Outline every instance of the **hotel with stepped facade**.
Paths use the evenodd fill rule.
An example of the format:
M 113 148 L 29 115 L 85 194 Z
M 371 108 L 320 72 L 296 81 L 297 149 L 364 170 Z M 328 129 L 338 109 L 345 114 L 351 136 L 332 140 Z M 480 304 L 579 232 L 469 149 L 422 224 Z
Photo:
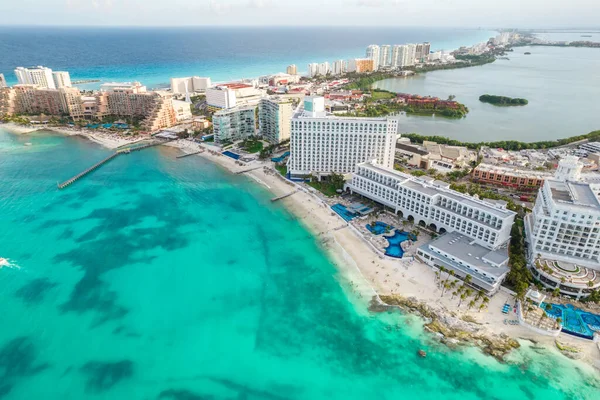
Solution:
M 512 227 L 516 213 L 506 208 L 506 203 L 501 201 L 481 200 L 449 189 L 449 184 L 431 179 L 418 178 L 380 165 L 375 162 L 366 162 L 358 165 L 352 179 L 346 184 L 346 189 L 388 207 L 396 214 L 423 227 L 428 227 L 442 235 L 417 250 L 417 257 L 428 265 L 437 268 L 441 266 L 453 271 L 457 277 L 464 278 L 469 274 L 472 278 L 470 285 L 491 295 L 497 292 L 508 271 L 508 244 Z
M 375 160 L 383 166 L 393 167 L 395 148 L 397 138 L 397 120 L 385 118 L 364 118 L 338 117 L 325 112 L 324 97 L 307 97 L 304 101 L 304 106 L 299 106 L 292 118 L 291 125 L 290 148 L 291 154 L 288 164 L 288 172 L 294 177 L 313 175 L 319 179 L 332 173 L 347 174 L 355 171 L 357 164 L 370 160 Z
M 554 176 L 546 179 L 538 194 L 532 213 L 527 215 L 525 219 L 526 238 L 529 242 L 528 253 L 531 269 L 535 277 L 546 287 L 553 290 L 559 289 L 562 294 L 578 298 L 586 297 L 593 290 L 600 290 L 600 174 L 581 174 L 582 166 L 577 157 L 571 156 L 562 159 Z

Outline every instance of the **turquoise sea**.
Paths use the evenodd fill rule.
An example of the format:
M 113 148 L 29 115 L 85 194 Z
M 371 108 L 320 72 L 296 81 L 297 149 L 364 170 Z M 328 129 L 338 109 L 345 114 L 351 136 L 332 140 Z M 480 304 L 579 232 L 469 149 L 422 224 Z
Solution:
M 449 350 L 424 333 L 417 318 L 396 313 L 372 314 L 367 311 L 368 292 L 353 290 L 348 277 L 330 261 L 313 236 L 280 204 L 271 204 L 269 193 L 246 177 L 232 175 L 203 159 L 191 157 L 176 160 L 177 149 L 155 148 L 121 157 L 65 190 L 59 191 L 55 185 L 107 155 L 108 151 L 86 140 L 44 133 L 16 136 L 0 130 L 0 257 L 8 258 L 14 266 L 0 268 L 0 399 L 162 399 L 187 400 L 210 399 L 532 399 L 596 399 L 600 389 L 597 372 L 550 351 L 528 346 L 513 354 L 509 363 L 503 365 L 473 349 Z M 423 360 L 415 354 L 421 347 L 429 353 Z

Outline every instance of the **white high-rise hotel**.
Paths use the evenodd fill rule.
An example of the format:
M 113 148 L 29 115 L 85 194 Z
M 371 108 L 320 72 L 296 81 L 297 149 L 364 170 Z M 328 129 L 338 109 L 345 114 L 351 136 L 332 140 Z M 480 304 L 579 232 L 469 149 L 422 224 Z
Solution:
M 291 153 L 288 165 L 288 170 L 292 176 L 300 176 L 312 174 L 319 177 L 329 175 L 333 172 L 344 174 L 354 172 L 357 164 L 370 160 L 375 160 L 383 165 L 393 167 L 395 144 L 397 140 L 397 120 L 385 118 L 351 118 L 334 116 L 325 112 L 324 97 L 306 97 L 304 103 L 304 107 L 299 106 L 292 118 L 291 125 L 290 149 Z
M 71 80 L 68 72 L 64 71 L 58 71 L 54 72 L 49 68 L 41 66 L 31 68 L 17 67 L 14 72 L 18 80 L 19 84 L 30 84 L 37 85 L 41 88 L 48 89 L 56 89 L 66 87 L 71 87 Z
M 539 255 L 543 257 L 585 266 L 600 271 L 600 175 L 594 173 L 582 178 L 581 174 L 582 166 L 577 157 L 572 156 L 561 159 L 554 178 L 546 179 L 537 197 L 532 213 L 525 218 L 526 236 L 530 244 L 530 255 L 532 259 Z
M 367 47 L 366 54 L 366 58 L 373 60 L 373 68 L 375 71 L 379 69 L 380 55 L 380 47 L 377 45 L 370 45 Z

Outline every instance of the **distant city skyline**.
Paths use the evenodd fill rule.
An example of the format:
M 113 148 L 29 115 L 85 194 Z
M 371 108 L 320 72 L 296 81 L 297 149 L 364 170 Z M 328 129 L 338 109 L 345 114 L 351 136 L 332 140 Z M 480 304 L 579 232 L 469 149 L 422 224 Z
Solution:
M 429 26 L 552 28 L 597 27 L 600 19 L 600 3 L 595 0 L 573 0 L 569 2 L 554 0 L 528 0 L 525 5 L 522 0 L 422 0 L 417 3 L 406 0 L 305 0 L 301 2 L 292 2 L 281 0 L 171 0 L 167 2 L 163 0 L 24 0 L 19 2 L 5 2 L 0 7 L 0 25 L 117 26 L 239 26 L 323 25 L 344 26 L 352 25 Z

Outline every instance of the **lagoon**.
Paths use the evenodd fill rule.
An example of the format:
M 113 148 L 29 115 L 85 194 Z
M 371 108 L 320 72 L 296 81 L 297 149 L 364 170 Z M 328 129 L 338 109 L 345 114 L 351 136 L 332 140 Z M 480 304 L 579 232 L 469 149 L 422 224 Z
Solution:
M 397 92 L 435 96 L 444 98 L 455 94 L 456 100 L 466 105 L 471 112 L 464 119 L 453 119 L 406 115 L 399 116 L 399 132 L 446 136 L 455 139 L 472 142 L 506 140 L 518 140 L 528 142 L 563 138 L 587 133 L 600 128 L 600 115 L 596 97 L 600 87 L 600 75 L 597 68 L 600 63 L 600 49 L 590 48 L 518 47 L 507 53 L 508 60 L 499 59 L 492 63 L 477 67 L 429 72 L 412 77 L 389 79 L 375 83 L 373 87 Z M 487 94 L 528 99 L 529 104 L 522 107 L 498 107 L 480 102 L 479 95 Z

